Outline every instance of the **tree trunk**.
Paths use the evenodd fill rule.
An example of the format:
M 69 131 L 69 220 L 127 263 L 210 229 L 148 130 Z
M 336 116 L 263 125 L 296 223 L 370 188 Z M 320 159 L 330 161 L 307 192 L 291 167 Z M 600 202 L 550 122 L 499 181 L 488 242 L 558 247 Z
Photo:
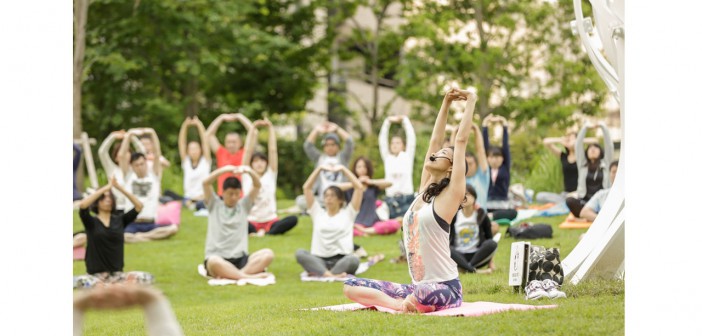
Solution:
M 327 31 L 334 34 L 330 48 L 330 69 L 327 78 L 327 116 L 328 120 L 337 124 L 342 128 L 346 128 L 344 112 L 345 106 L 343 106 L 341 99 L 345 90 L 345 81 L 341 73 L 340 65 L 340 61 L 338 53 L 340 42 L 336 35 L 340 24 L 336 18 L 339 12 L 337 8 L 338 4 L 334 1 L 329 1 L 327 8 L 327 23 L 328 27 Z
M 199 105 L 197 100 L 198 86 L 198 82 L 196 76 L 191 75 L 187 82 L 185 90 L 186 90 L 185 95 L 187 103 L 186 108 L 186 112 L 185 110 L 186 117 L 193 117 L 198 115 L 199 109 Z
M 379 41 L 378 28 L 382 21 L 378 20 L 374 37 L 376 41 L 373 41 L 371 52 L 371 76 L 373 93 L 372 97 L 371 122 L 371 132 L 374 132 L 374 127 L 376 126 L 378 117 L 379 84 L 378 63 L 378 47 Z
M 73 75 L 73 139 L 80 139 L 82 134 L 81 117 L 82 87 L 82 77 L 85 48 L 85 42 L 86 28 L 89 0 L 74 0 L 74 42 Z M 83 181 L 84 177 L 82 165 L 78 169 L 77 182 L 78 189 L 83 191 Z
M 478 90 L 479 99 L 477 108 L 482 122 L 482 119 L 490 113 L 489 106 L 489 101 L 491 94 L 491 89 L 492 79 L 491 79 L 487 63 L 483 62 L 477 69 L 477 76 L 479 85 Z M 483 54 L 487 54 L 488 44 L 487 46 L 486 35 L 483 26 L 484 19 L 483 10 L 483 1 L 478 1 L 475 7 L 475 13 L 476 25 L 480 41 L 480 49 Z

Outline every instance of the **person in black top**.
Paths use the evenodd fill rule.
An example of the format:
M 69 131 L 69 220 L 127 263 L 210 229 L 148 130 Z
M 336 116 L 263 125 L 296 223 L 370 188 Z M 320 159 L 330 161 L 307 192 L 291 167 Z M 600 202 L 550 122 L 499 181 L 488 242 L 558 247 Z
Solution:
M 487 204 L 483 206 L 490 212 L 500 209 L 514 209 L 514 205 L 509 196 L 509 192 L 511 168 L 511 155 L 509 143 L 509 134 L 508 130 L 509 126 L 507 120 L 501 116 L 488 115 L 483 121 L 483 126 L 482 130 L 485 150 L 487 154 L 487 159 L 489 167 L 489 172 L 490 182 L 488 190 L 488 199 Z M 502 146 L 500 147 L 490 145 L 488 128 L 489 124 L 495 122 L 500 124 L 503 130 L 502 141 Z
M 575 131 L 569 131 L 564 137 L 550 137 L 543 139 L 543 145 L 552 153 L 559 156 L 561 162 L 563 178 L 563 192 L 559 194 L 551 192 L 541 192 L 536 195 L 536 201 L 540 203 L 558 203 L 564 201 L 567 196 L 574 196 L 578 186 L 578 169 L 575 151 L 576 135 Z M 598 142 L 596 138 L 584 138 L 584 144 L 595 144 Z
M 127 191 L 113 178 L 109 183 L 81 201 L 79 207 L 79 215 L 87 237 L 87 242 L 85 258 L 87 277 L 74 278 L 74 287 L 91 287 L 97 282 L 117 282 L 125 280 L 129 282 L 151 282 L 152 276 L 139 271 L 132 274 L 123 274 L 124 258 L 124 230 L 125 224 L 132 223 L 144 205 L 132 194 Z M 126 213 L 116 210 L 116 203 L 111 189 L 114 188 L 122 193 L 134 204 L 134 208 Z M 91 215 L 91 210 L 95 215 Z

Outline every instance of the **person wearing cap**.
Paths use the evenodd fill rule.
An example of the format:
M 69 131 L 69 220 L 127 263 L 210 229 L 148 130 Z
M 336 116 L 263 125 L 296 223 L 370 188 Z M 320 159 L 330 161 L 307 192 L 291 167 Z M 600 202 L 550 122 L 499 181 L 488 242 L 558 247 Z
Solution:
M 315 162 L 315 168 L 324 165 L 342 165 L 347 167 L 353 152 L 354 146 L 354 142 L 349 133 L 334 123 L 326 122 L 314 128 L 305 141 L 303 146 L 305 153 L 309 159 Z M 313 191 L 317 196 L 319 204 L 324 204 L 323 191 L 329 187 L 346 181 L 344 175 L 337 171 L 323 171 L 313 187 Z M 318 136 L 325 133 L 321 142 L 323 149 L 321 152 L 314 144 Z M 340 147 L 343 140 L 344 146 L 342 151 Z M 302 205 L 300 209 L 306 209 L 306 206 Z M 304 204 L 304 197 L 302 200 Z

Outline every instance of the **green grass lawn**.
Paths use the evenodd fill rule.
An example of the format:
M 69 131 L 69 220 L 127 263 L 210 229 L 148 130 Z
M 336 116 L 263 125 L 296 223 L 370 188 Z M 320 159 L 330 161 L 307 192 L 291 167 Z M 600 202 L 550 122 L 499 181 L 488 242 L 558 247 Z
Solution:
M 138 244 L 128 244 L 125 248 L 125 271 L 138 270 L 151 272 L 156 277 L 156 286 L 166 294 L 186 335 L 352 335 L 389 335 L 402 334 L 425 335 L 448 334 L 489 335 L 624 335 L 624 282 L 615 280 L 594 280 L 581 282 L 578 286 L 564 285 L 562 289 L 569 296 L 565 299 L 528 301 L 520 294 L 514 294 L 508 284 L 509 245 L 516 240 L 502 236 L 495 259 L 497 271 L 491 274 L 460 274 L 465 301 L 483 301 L 530 304 L 558 304 L 559 308 L 530 311 L 508 312 L 478 317 L 436 317 L 412 315 L 394 315 L 371 311 L 335 312 L 300 310 L 306 308 L 349 303 L 342 293 L 342 283 L 300 282 L 299 275 L 303 270 L 295 261 L 294 253 L 299 248 L 309 249 L 311 240 L 311 219 L 302 215 L 297 226 L 283 236 L 249 237 L 249 253 L 267 247 L 275 251 L 275 259 L 268 271 L 275 273 L 277 284 L 269 286 L 211 286 L 197 273 L 196 266 L 203 261 L 207 218 L 193 216 L 191 211 L 184 209 L 179 233 L 167 240 Z M 397 243 L 401 234 L 354 239 L 371 254 L 383 253 L 387 258 L 360 276 L 404 283 L 411 282 L 406 264 L 393 264 L 388 261 L 399 254 Z M 139 335 L 146 334 L 141 310 L 131 309 L 126 311 L 90 312 L 86 316 L 85 335 Z M 556 227 L 566 216 L 549 218 L 536 218 L 531 221 L 553 224 L 554 239 L 532 240 L 535 244 L 560 248 L 563 259 L 574 248 L 583 230 L 561 230 Z M 73 265 L 74 275 L 85 273 L 84 261 L 76 261 Z M 74 217 L 74 232 L 83 229 L 76 211 Z M 293 201 L 279 201 L 279 209 L 292 205 Z

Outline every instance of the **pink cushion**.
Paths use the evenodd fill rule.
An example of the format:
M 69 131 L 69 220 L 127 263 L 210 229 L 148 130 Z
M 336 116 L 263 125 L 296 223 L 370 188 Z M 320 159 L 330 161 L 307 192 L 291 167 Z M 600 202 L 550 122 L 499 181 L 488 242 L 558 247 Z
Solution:
M 182 205 L 182 201 L 173 201 L 163 204 L 159 204 L 156 217 L 155 224 L 160 225 L 169 225 L 173 224 L 179 226 L 180 224 L 180 217 Z

